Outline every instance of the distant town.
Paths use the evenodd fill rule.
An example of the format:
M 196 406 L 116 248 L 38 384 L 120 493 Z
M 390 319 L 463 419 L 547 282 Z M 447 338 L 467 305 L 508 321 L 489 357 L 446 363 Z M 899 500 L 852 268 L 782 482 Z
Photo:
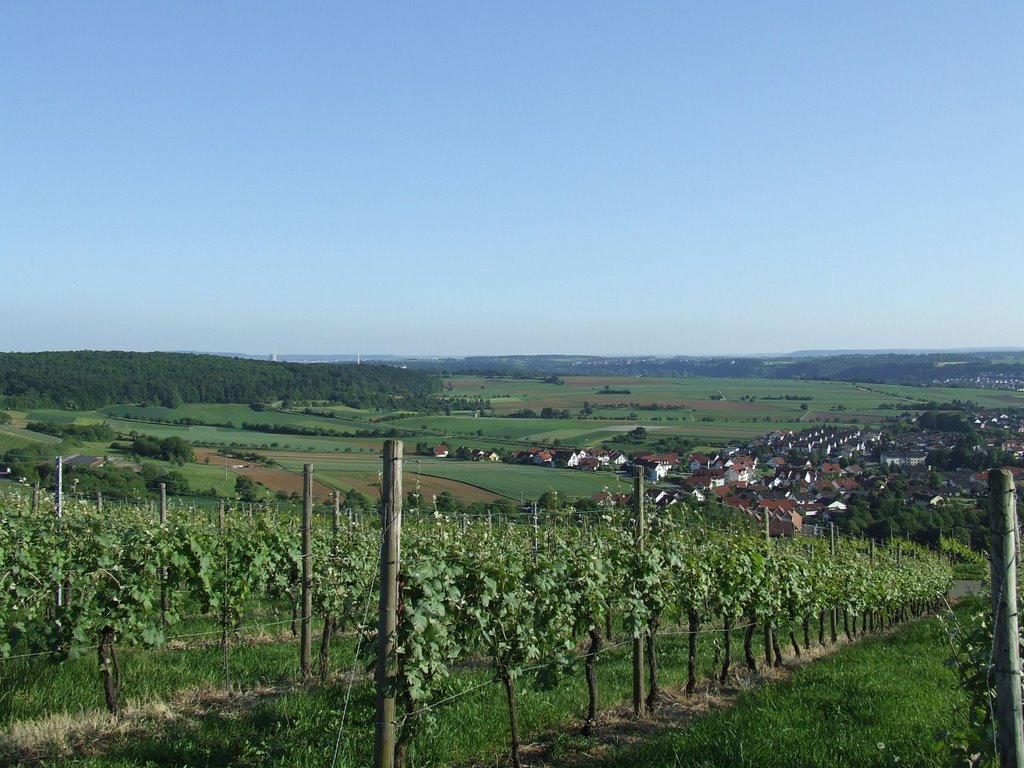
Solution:
M 638 466 L 649 484 L 648 501 L 661 508 L 686 502 L 710 503 L 737 510 L 762 523 L 765 519 L 772 536 L 791 535 L 805 527 L 836 523 L 859 532 L 852 516 L 887 497 L 907 508 L 940 512 L 950 508 L 975 509 L 977 499 L 987 493 L 988 466 L 1007 466 L 1019 489 L 1024 487 L 1024 413 L 1018 409 L 1008 413 L 964 404 L 960 414 L 903 414 L 893 428 L 874 429 L 821 426 L 801 431 L 772 431 L 746 444 L 728 446 L 714 452 L 666 453 L 634 452 L 589 448 L 538 447 L 515 451 L 504 457 L 494 450 L 475 450 L 439 444 L 428 449 L 433 457 L 478 461 L 507 461 L 549 467 L 573 468 L 582 471 L 618 471 L 632 474 Z M 600 507 L 629 504 L 629 494 L 604 492 L 591 499 Z

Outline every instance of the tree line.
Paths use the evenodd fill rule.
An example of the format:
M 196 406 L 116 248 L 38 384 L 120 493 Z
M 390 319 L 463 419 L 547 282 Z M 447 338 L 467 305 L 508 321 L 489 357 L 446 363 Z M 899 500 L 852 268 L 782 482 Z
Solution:
M 421 411 L 433 407 L 434 396 L 441 391 L 440 379 L 427 373 L 386 365 L 326 363 L 279 363 L 213 355 L 155 352 L 89 351 L 0 353 L 0 407 L 25 409 L 55 407 L 74 410 L 96 408 L 119 403 L 136 403 L 174 408 L 187 403 L 237 403 L 316 400 L 333 402 L 356 408 L 389 408 L 397 406 Z

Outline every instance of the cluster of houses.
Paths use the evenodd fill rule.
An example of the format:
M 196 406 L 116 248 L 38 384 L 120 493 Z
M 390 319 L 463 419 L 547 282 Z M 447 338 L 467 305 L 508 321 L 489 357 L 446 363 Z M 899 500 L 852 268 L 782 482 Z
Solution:
M 859 428 L 822 426 L 801 432 L 777 431 L 769 433 L 744 446 L 730 446 L 713 453 L 631 453 L 601 449 L 538 448 L 516 451 L 509 460 L 541 466 L 574 468 L 582 470 L 617 469 L 630 472 L 640 466 L 649 483 L 650 500 L 660 507 L 686 501 L 713 501 L 738 510 L 767 523 L 771 535 L 789 535 L 809 524 L 825 523 L 846 512 L 851 499 L 874 494 L 884 487 L 895 469 L 905 477 L 907 501 L 939 507 L 951 496 L 972 496 L 986 492 L 987 471 L 960 470 L 941 473 L 927 465 L 929 451 L 952 445 L 957 435 L 909 430 L 890 433 Z M 1014 453 L 1024 466 L 1024 416 L 982 413 L 974 421 L 979 434 L 991 433 L 975 450 L 984 451 L 993 448 Z M 621 494 L 604 493 L 594 496 L 598 504 L 615 505 L 629 503 Z M 469 459 L 497 461 L 500 457 L 492 451 L 475 451 Z M 1020 486 L 1024 488 L 1024 469 L 1010 468 Z M 446 446 L 437 446 L 433 455 L 441 457 L 450 455 Z
M 569 449 L 546 449 L 532 448 L 514 452 L 512 457 L 515 462 L 532 464 L 541 466 L 573 468 L 583 470 L 596 470 L 607 467 L 620 468 L 631 462 L 631 456 L 619 451 L 610 451 L 599 448 Z
M 630 463 L 632 459 L 629 455 L 619 451 L 609 451 L 602 449 L 582 449 L 532 448 L 527 450 L 519 450 L 512 453 L 511 460 L 516 463 L 532 464 L 538 466 L 570 468 L 588 470 L 595 470 L 607 467 L 619 468 Z M 432 455 L 437 458 L 446 458 L 455 455 L 460 458 L 464 458 L 476 461 L 500 461 L 501 457 L 497 452 L 486 450 L 469 450 L 467 455 L 459 454 L 467 449 L 458 449 L 454 454 L 446 444 L 439 444 L 432 449 Z
M 637 455 L 632 465 L 643 467 L 647 479 L 664 487 L 652 489 L 652 501 L 658 505 L 667 505 L 686 500 L 713 501 L 745 513 L 761 522 L 767 519 L 768 529 L 772 536 L 791 535 L 802 528 L 806 519 L 827 521 L 829 516 L 846 510 L 844 499 L 861 490 L 860 481 L 864 469 L 854 461 L 869 450 L 877 437 L 865 435 L 862 431 L 823 428 L 800 433 L 772 432 L 744 447 L 729 447 L 713 454 L 693 453 L 681 458 L 673 454 Z M 815 464 L 811 458 L 826 457 Z

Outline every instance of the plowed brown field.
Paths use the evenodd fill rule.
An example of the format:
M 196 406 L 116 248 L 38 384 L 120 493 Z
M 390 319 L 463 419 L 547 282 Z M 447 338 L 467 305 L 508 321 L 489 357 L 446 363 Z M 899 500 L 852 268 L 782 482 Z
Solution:
M 246 475 L 275 492 L 281 491 L 290 495 L 294 493 L 301 495 L 303 491 L 303 478 L 301 474 L 278 469 L 265 468 L 258 465 L 237 460 L 229 460 L 227 471 L 237 475 Z M 197 448 L 193 450 L 197 461 L 201 463 L 207 458 L 213 463 L 221 464 L 225 458 L 210 449 Z M 322 483 L 317 482 L 314 475 L 313 495 L 316 502 L 325 502 L 329 500 L 332 489 Z M 242 468 L 232 467 L 238 464 L 244 464 Z

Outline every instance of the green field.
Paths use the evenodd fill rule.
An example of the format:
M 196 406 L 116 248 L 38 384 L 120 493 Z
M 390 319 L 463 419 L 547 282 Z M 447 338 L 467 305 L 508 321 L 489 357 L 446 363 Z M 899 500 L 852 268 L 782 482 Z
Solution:
M 687 404 L 697 408 L 711 401 L 711 395 L 722 395 L 725 403 L 735 404 L 738 413 L 744 411 L 742 397 L 753 397 L 758 410 L 766 407 L 765 413 L 799 412 L 800 401 L 766 400 L 762 398 L 808 397 L 816 410 L 826 410 L 842 404 L 851 413 L 876 413 L 879 405 L 913 402 L 971 400 L 983 406 L 1007 407 L 1024 405 L 1024 394 L 1002 390 L 882 385 L 827 381 L 705 378 L 581 377 L 567 376 L 562 385 L 527 380 L 478 377 L 446 378 L 447 392 L 461 396 L 491 398 L 493 407 L 500 414 L 528 407 L 538 410 L 546 406 L 579 410 L 587 399 L 597 407 L 623 403 Z M 604 388 L 616 390 L 629 390 L 629 394 L 601 394 Z
M 405 455 L 403 483 L 406 490 L 411 491 L 422 484 L 429 493 L 448 488 L 459 500 L 475 499 L 491 501 L 498 496 L 515 502 L 534 499 L 546 492 L 557 492 L 567 498 L 587 498 L 604 490 L 629 491 L 632 482 L 612 472 L 589 472 L 524 465 L 489 462 L 472 462 Z M 342 489 L 355 488 L 363 492 L 377 487 L 381 465 L 380 458 L 375 454 L 331 456 L 316 455 L 311 458 L 297 456 L 291 459 L 273 453 L 274 458 L 285 468 L 297 473 L 302 471 L 303 463 L 312 460 L 317 480 Z M 451 481 L 438 484 L 434 480 Z M 481 493 L 473 493 L 471 489 L 478 489 Z
M 19 448 L 30 445 L 55 445 L 61 442 L 60 438 L 35 432 L 21 428 L 2 424 L 0 428 L 0 450 L 4 451 Z
M 632 486 L 630 481 L 617 474 L 609 472 L 589 472 L 566 469 L 557 469 L 515 464 L 510 465 L 488 462 L 465 462 L 445 460 L 407 458 L 407 473 L 420 472 L 424 475 L 445 478 L 490 490 L 497 494 L 514 500 L 535 498 L 546 492 L 554 491 L 569 497 L 589 497 L 604 490 L 617 491 L 628 491 Z
M 173 421 L 189 419 L 206 424 L 225 425 L 240 428 L 246 423 L 253 424 L 284 425 L 296 427 L 334 429 L 341 432 L 356 429 L 367 429 L 372 414 L 351 409 L 316 409 L 339 414 L 337 417 L 326 417 L 299 412 L 270 409 L 258 411 L 247 405 L 217 404 L 186 404 L 174 409 L 156 406 L 119 405 L 101 409 L 105 416 L 148 421 Z
M 283 467 L 297 473 L 314 453 L 325 482 L 334 487 L 366 490 L 380 467 L 362 467 L 351 460 L 362 455 L 368 464 L 378 464 L 383 437 L 320 436 L 262 432 L 242 429 L 243 424 L 263 424 L 295 429 L 346 432 L 398 429 L 410 457 L 416 444 L 495 449 L 506 452 L 533 447 L 617 447 L 638 451 L 662 438 L 685 438 L 701 449 L 744 442 L 775 430 L 798 431 L 824 423 L 873 428 L 918 403 L 970 400 L 989 407 L 1024 406 L 1024 394 L 1007 391 L 917 387 L 797 380 L 623 377 L 563 377 L 561 385 L 539 380 L 467 376 L 444 379 L 444 396 L 464 400 L 486 399 L 491 406 L 442 415 L 370 412 L 339 406 L 315 406 L 314 412 L 257 410 L 248 405 L 190 404 L 175 409 L 127 404 L 82 412 L 48 409 L 11 413 L 14 425 L 0 427 L 0 451 L 47 445 L 57 452 L 108 455 L 110 446 L 65 442 L 21 428 L 28 420 L 63 424 L 106 423 L 121 434 L 135 432 L 160 438 L 179 437 L 198 447 L 271 452 Z M 487 493 L 511 499 L 530 498 L 553 489 L 570 496 L 590 496 L 615 479 L 612 475 L 529 467 L 418 460 L 422 474 L 434 478 L 434 491 L 447 488 L 460 497 L 480 498 Z M 194 486 L 230 492 L 235 478 L 198 464 L 183 469 Z M 538 414 L 546 407 L 567 418 L 508 418 L 510 414 L 527 408 Z M 640 426 L 648 430 L 646 443 L 624 443 L 624 434 Z M 202 422 L 189 425 L 173 421 Z

